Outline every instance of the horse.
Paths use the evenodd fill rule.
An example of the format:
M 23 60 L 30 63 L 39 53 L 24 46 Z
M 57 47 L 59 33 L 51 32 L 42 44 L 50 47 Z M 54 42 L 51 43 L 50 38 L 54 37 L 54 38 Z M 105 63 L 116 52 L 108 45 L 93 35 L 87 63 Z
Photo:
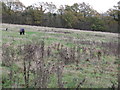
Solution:
M 26 33 L 25 32 L 24 28 L 21 28 L 20 31 L 20 35 L 24 34 L 23 35 Z

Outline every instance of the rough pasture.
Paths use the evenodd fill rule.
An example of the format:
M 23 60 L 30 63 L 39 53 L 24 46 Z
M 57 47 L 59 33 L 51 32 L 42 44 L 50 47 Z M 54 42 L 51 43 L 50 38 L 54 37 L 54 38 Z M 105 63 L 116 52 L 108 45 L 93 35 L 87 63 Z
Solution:
M 1 66 L 3 71 L 2 75 L 3 79 L 3 84 L 2 82 L 3 87 L 31 87 L 54 88 L 62 88 L 60 87 L 69 88 L 106 88 L 117 87 L 118 82 L 117 81 L 117 66 L 118 60 L 117 56 L 118 38 L 118 34 L 111 33 L 97 32 L 78 30 L 71 29 L 55 28 L 42 27 L 34 26 L 22 25 L 2 24 L 2 28 L 9 28 L 8 32 L 4 31 L 0 31 L 2 32 L 2 41 L 3 57 Z M 27 34 L 23 35 L 24 36 L 19 35 L 19 29 L 21 28 L 25 28 Z

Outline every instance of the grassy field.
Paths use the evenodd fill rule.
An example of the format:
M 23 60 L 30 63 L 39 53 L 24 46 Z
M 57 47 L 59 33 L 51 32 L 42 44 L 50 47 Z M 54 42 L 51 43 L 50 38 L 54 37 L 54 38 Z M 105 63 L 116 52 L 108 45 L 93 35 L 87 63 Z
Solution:
M 2 62 L 1 66 L 2 70 L 2 87 L 7 88 L 14 88 L 14 87 L 18 88 L 22 87 L 23 88 L 34 88 L 38 87 L 45 88 L 110 88 L 114 87 L 113 88 L 117 87 L 118 83 L 117 78 L 117 66 L 118 60 L 117 56 L 118 38 L 118 34 L 101 32 L 86 31 L 80 30 L 71 29 L 55 28 L 42 27 L 23 25 L 2 24 L 1 30 L 2 36 L 2 42 L 1 40 L 2 47 L 1 47 L 3 52 L 2 55 Z M 25 28 L 25 35 L 19 35 L 19 29 L 21 28 Z M 3 30 L 8 27 L 8 31 Z

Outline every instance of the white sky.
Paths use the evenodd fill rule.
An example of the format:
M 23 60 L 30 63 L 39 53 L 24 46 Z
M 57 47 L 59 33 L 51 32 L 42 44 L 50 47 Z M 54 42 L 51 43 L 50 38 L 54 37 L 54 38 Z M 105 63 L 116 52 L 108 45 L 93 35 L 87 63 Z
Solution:
M 73 5 L 75 3 L 83 3 L 81 2 L 89 3 L 89 5 L 90 5 L 96 10 L 101 13 L 106 12 L 108 9 L 113 8 L 114 5 L 117 5 L 117 2 L 120 1 L 120 0 L 19 0 L 26 6 L 28 6 L 35 3 L 40 2 L 53 2 L 53 4 L 54 4 L 58 7 L 61 5 Z

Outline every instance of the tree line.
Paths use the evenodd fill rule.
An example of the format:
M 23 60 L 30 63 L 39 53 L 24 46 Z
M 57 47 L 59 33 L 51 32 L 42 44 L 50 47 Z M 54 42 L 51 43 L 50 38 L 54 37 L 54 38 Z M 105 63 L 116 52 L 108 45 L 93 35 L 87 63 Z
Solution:
M 75 3 L 72 5 L 71 6 L 67 5 L 62 5 L 58 8 L 57 9 L 56 5 L 51 2 L 51 3 L 40 2 L 26 7 L 23 3 L 18 0 L 16 1 L 18 2 L 0 2 L 2 5 L 2 23 L 20 24 L 30 25 L 43 26 L 61 28 L 71 28 L 83 30 L 101 31 L 106 32 L 118 32 L 118 24 L 119 18 L 118 20 L 119 7 L 120 3 L 118 1 L 118 5 L 115 6 L 104 13 L 99 13 L 95 10 L 88 4 L 84 3 L 86 2 L 80 3 Z

